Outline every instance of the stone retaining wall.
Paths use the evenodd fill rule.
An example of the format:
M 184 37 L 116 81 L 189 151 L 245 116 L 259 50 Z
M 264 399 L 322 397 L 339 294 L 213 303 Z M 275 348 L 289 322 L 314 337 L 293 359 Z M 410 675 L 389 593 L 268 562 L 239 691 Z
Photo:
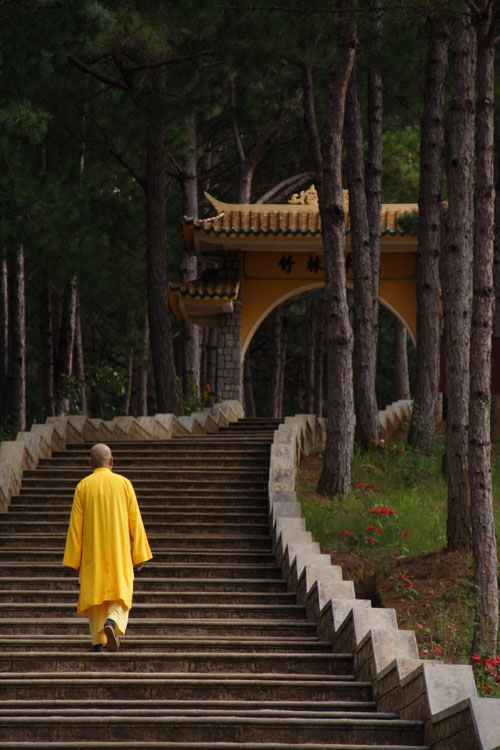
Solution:
M 306 606 L 307 617 L 317 623 L 320 637 L 333 642 L 334 649 L 354 654 L 354 669 L 357 678 L 371 682 L 379 711 L 396 711 L 405 719 L 423 720 L 425 726 L 424 741 L 433 750 L 500 750 L 500 699 L 478 698 L 471 666 L 465 665 L 452 665 L 420 659 L 414 631 L 398 629 L 395 609 L 371 607 L 371 601 L 356 599 L 352 581 L 343 581 L 341 567 L 331 564 L 330 555 L 323 554 L 305 526 L 295 492 L 295 478 L 299 459 L 302 454 L 308 455 L 313 446 L 324 439 L 325 423 L 311 415 L 300 415 L 286 420 L 275 433 L 271 454 L 269 481 L 270 514 L 275 555 L 290 590 L 297 593 L 298 601 Z M 384 412 L 385 430 L 394 429 L 396 422 L 407 417 L 408 402 L 394 405 Z
M 150 417 L 117 417 L 111 420 L 91 419 L 85 416 L 52 417 L 47 419 L 46 424 L 34 424 L 29 432 L 19 432 L 15 441 L 3 441 L 0 445 L 0 512 L 4 512 L 8 509 L 12 496 L 18 494 L 21 486 L 23 471 L 36 468 L 41 458 L 50 457 L 53 451 L 64 449 L 68 443 L 91 442 L 103 442 L 121 440 L 135 440 L 168 439 L 176 436 L 216 432 L 221 427 L 243 417 L 243 410 L 239 401 L 227 401 L 216 404 L 206 411 L 194 413 L 190 416 L 177 417 L 171 414 L 160 414 Z

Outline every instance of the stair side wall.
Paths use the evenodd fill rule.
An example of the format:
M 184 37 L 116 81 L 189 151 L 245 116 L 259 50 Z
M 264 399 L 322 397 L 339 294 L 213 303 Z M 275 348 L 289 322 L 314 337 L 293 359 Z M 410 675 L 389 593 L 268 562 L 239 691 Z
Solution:
M 424 721 L 426 745 L 437 750 L 454 750 L 461 746 L 476 750 L 500 750 L 500 699 L 478 698 L 471 666 L 465 665 L 452 665 L 420 659 L 414 631 L 399 630 L 395 611 L 387 608 L 374 608 L 369 601 L 355 599 L 353 584 L 342 580 L 342 568 L 331 564 L 331 556 L 322 554 L 305 527 L 295 490 L 295 479 L 300 455 L 308 455 L 324 434 L 325 422 L 312 415 L 297 415 L 289 418 L 275 432 L 271 453 L 269 480 L 269 511 L 275 556 L 290 589 L 297 593 L 298 601 L 306 606 L 308 619 L 316 621 L 320 638 L 332 641 L 334 650 L 354 653 L 355 678 L 371 682 L 374 696 L 379 711 L 396 711 L 405 719 Z M 403 401 L 392 405 L 379 414 L 382 432 L 386 439 L 411 415 L 411 402 Z

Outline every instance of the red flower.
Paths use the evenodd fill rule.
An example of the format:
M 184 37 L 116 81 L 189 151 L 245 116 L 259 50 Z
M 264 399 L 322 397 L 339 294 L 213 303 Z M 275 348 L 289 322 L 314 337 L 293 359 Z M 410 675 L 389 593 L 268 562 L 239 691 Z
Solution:
M 210 391 L 211 389 L 211 388 L 209 384 L 208 383 L 205 387 L 206 392 L 207 391 Z
M 368 536 L 366 537 L 365 537 L 367 541 L 371 543 L 371 544 L 375 544 L 376 543 L 374 538 Z
M 471 658 L 471 663 L 473 664 L 477 663 L 481 661 L 481 656 L 478 654 L 474 654 Z
M 371 514 L 386 515 L 396 515 L 396 510 L 392 509 L 387 506 L 377 506 L 368 510 Z
M 342 531 L 341 534 L 342 535 L 349 537 L 353 537 L 357 535 L 356 534 L 352 532 L 348 531 Z
M 410 534 L 406 532 L 400 532 L 400 535 L 404 537 L 409 538 L 410 536 Z

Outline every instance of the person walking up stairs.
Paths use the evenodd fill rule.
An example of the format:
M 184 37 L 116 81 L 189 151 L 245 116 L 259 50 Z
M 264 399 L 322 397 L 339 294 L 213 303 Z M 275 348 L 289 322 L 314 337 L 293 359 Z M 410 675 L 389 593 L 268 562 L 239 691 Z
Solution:
M 333 653 L 332 643 L 320 641 L 315 627 L 287 587 L 274 560 L 268 520 L 267 490 L 270 448 L 277 421 L 243 420 L 215 434 L 151 441 L 110 443 L 116 471 L 131 480 L 136 492 L 154 559 L 136 577 L 128 630 L 118 652 L 90 653 L 86 620 L 76 613 L 78 582 L 70 570 L 61 565 L 75 485 L 90 471 L 87 462 L 90 444 L 69 445 L 24 474 L 22 488 L 8 512 L 0 515 L 0 748 L 86 748 L 139 748 L 209 750 L 284 750 L 292 747 L 298 750 L 424 750 L 422 723 L 400 720 L 397 715 L 377 712 L 369 684 L 353 679 L 353 654 Z

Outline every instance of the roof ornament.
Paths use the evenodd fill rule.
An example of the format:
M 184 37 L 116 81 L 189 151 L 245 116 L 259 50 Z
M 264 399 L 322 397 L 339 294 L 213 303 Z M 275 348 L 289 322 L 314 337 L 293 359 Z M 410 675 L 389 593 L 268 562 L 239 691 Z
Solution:
M 316 207 L 319 207 L 318 194 L 314 184 L 312 184 L 309 188 L 298 193 L 293 194 L 287 203 L 294 205 L 308 205 Z
M 313 183 L 309 188 L 298 193 L 293 194 L 287 203 L 294 205 L 304 205 L 311 206 L 319 210 L 319 200 L 317 190 Z M 343 205 L 344 211 L 348 211 L 349 203 L 348 190 L 343 189 Z

